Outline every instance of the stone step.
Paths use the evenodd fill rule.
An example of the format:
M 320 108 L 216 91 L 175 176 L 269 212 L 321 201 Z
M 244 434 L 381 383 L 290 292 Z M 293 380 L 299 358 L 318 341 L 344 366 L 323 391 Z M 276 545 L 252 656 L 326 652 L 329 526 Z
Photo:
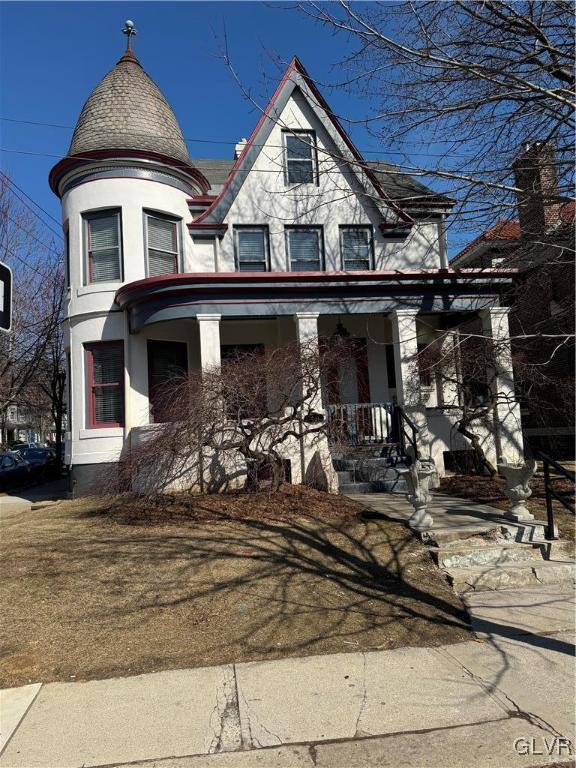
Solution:
M 337 470 L 338 481 L 340 485 L 344 483 L 351 483 L 355 481 L 355 472 L 352 470 Z
M 397 494 L 405 496 L 408 490 L 405 481 L 401 479 L 384 481 L 361 481 L 349 483 L 347 482 L 339 484 L 339 490 L 340 494 L 347 495 L 374 493 L 384 493 Z
M 495 567 L 491 566 L 468 568 L 457 568 L 446 572 L 449 580 L 456 592 L 461 594 L 473 591 L 486 591 L 512 589 L 523 587 L 534 587 L 542 585 L 557 584 L 569 585 L 573 583 L 576 576 L 576 565 L 569 561 L 556 560 L 536 562 L 532 564 L 528 562 L 512 563 Z
M 542 561 L 544 554 L 541 548 L 533 545 L 500 545 L 479 542 L 475 545 L 461 546 L 453 546 L 429 550 L 440 568 L 448 570 L 481 566 L 496 566 L 509 563 L 531 561 Z

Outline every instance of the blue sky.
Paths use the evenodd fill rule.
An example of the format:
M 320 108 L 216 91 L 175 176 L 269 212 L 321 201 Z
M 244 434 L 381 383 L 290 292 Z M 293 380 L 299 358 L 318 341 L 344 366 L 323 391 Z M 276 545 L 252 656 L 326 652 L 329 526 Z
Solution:
M 126 18 L 134 20 L 138 33 L 133 46 L 146 71 L 153 77 L 174 109 L 188 143 L 191 157 L 231 157 L 235 141 L 250 133 L 258 118 L 257 111 L 243 96 L 221 57 L 225 32 L 232 61 L 242 81 L 260 103 L 264 103 L 278 81 L 284 65 L 296 54 L 318 82 L 334 79 L 333 65 L 353 48 L 343 35 L 335 36 L 282 3 L 233 2 L 5 2 L 0 5 L 0 116 L 14 120 L 70 126 L 66 128 L 29 125 L 23 122 L 0 121 L 0 147 L 22 152 L 2 152 L 2 169 L 30 196 L 59 221 L 59 203 L 46 184 L 49 170 L 66 151 L 81 107 L 95 85 L 121 56 L 126 43 L 121 31 Z M 323 90 L 335 112 L 359 119 L 367 112 L 366 103 L 340 91 Z M 372 158 L 392 159 L 357 125 L 350 130 L 354 142 Z

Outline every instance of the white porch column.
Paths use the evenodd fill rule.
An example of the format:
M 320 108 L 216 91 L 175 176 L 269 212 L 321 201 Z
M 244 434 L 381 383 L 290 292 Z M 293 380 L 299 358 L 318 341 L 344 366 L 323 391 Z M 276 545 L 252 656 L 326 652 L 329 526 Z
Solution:
M 318 382 L 320 379 L 320 371 L 318 362 L 319 350 L 318 321 L 319 313 L 298 313 L 295 315 L 296 327 L 296 333 L 298 344 L 303 353 L 308 355 L 312 358 L 316 358 L 314 369 L 310 374 L 317 376 Z M 322 410 L 321 394 L 319 385 L 317 390 L 311 399 L 309 405 L 309 410 Z
M 495 402 L 494 411 L 496 446 L 498 460 L 505 459 L 509 464 L 523 460 L 523 442 L 521 424 L 520 406 L 515 397 L 514 382 L 509 326 L 509 307 L 494 307 L 480 312 L 484 335 L 493 341 L 494 347 L 495 368 L 492 372 L 491 390 Z
M 394 310 L 391 315 L 394 350 L 394 358 L 397 400 L 399 405 L 407 407 L 421 405 L 421 394 L 420 377 L 417 362 L 417 337 L 416 318 L 419 311 L 411 309 Z
M 201 370 L 206 370 L 220 367 L 221 363 L 220 334 L 220 326 L 221 314 L 201 314 L 197 316 L 199 335 L 200 359 Z
M 421 384 L 417 358 L 418 349 L 416 320 L 419 311 L 415 309 L 398 309 L 391 313 L 392 330 L 394 349 L 394 359 L 396 383 L 396 394 L 398 403 L 419 429 L 419 450 L 425 455 L 429 454 L 430 448 L 430 437 L 428 431 L 426 411 L 425 405 L 422 399 Z

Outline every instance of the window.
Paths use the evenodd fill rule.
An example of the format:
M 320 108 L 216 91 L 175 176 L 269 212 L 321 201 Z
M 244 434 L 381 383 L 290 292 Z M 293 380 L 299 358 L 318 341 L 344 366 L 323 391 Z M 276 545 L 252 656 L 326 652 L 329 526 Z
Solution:
M 236 227 L 235 231 L 236 267 L 239 272 L 265 272 L 268 268 L 268 227 Z
M 344 270 L 367 270 L 371 269 L 372 259 L 372 249 L 373 245 L 372 236 L 372 232 L 371 227 L 340 226 L 340 244 L 342 260 L 342 266 Z
M 88 394 L 88 424 L 90 428 L 113 427 L 122 427 L 124 422 L 124 373 L 123 342 L 119 341 L 112 342 L 99 342 L 86 346 Z
M 183 342 L 149 341 L 147 346 L 148 350 L 148 379 L 150 414 L 150 422 L 159 423 L 170 421 L 170 385 L 188 373 L 187 344 Z
M 288 184 L 295 184 L 314 183 L 317 181 L 316 154 L 316 139 L 314 131 L 293 131 L 289 132 L 285 131 L 284 135 L 286 154 L 286 180 Z
M 121 258 L 120 215 L 119 211 L 105 211 L 84 216 L 85 222 L 85 239 L 87 255 L 87 283 L 118 281 L 121 280 Z
M 148 267 L 148 276 L 154 276 L 164 274 L 177 273 L 179 269 L 180 256 L 179 235 L 179 221 L 156 214 L 145 214 L 146 226 L 146 240 Z
M 321 271 L 323 259 L 322 256 L 322 230 L 318 227 L 307 227 L 305 228 L 287 228 L 287 246 L 290 263 L 290 269 L 293 271 Z

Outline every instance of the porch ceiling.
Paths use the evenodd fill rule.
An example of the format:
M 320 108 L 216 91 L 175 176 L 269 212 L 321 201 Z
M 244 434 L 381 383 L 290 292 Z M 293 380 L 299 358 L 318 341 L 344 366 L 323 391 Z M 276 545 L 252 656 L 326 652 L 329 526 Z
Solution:
M 447 270 L 347 272 L 225 273 L 199 273 L 167 275 L 136 281 L 122 286 L 116 294 L 116 301 L 121 308 L 129 311 L 131 331 L 136 332 L 151 324 L 173 320 L 194 318 L 197 314 L 216 313 L 226 317 L 258 317 L 292 315 L 301 312 L 317 312 L 321 314 L 349 314 L 388 313 L 399 308 L 413 308 L 423 312 L 473 311 L 496 304 L 503 290 L 509 288 L 517 270 L 480 270 L 467 269 L 456 272 Z

